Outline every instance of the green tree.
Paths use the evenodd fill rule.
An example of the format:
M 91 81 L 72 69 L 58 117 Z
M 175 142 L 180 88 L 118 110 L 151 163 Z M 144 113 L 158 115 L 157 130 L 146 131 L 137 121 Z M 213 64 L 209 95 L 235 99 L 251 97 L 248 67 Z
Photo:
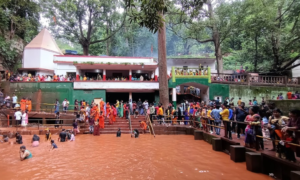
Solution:
M 121 29 L 125 21 L 126 13 L 120 13 L 120 9 L 122 8 L 122 1 L 114 0 L 109 1 L 105 0 L 42 0 L 42 7 L 46 13 L 46 17 L 51 20 L 50 29 L 56 33 L 56 37 L 66 39 L 74 43 L 78 43 L 82 46 L 83 50 L 83 54 L 88 55 L 90 45 L 102 42 L 109 42 L 108 40 L 117 32 Z M 98 33 L 102 33 L 100 37 Z M 107 31 L 103 31 L 104 28 Z
M 24 45 L 29 42 L 38 32 L 39 20 L 39 14 L 40 10 L 39 5 L 35 1 L 29 0 L 6 0 L 4 1 L 0 1 L 0 57 L 3 67 L 12 71 L 13 71 L 15 67 L 21 63 Z
M 227 3 L 223 1 L 218 1 L 214 3 L 212 0 L 206 0 L 208 1 L 203 1 L 204 5 L 196 6 L 197 11 L 194 9 L 190 10 L 190 7 L 181 2 L 175 6 L 174 6 L 171 14 L 169 18 L 170 27 L 172 28 L 173 32 L 184 39 L 188 38 L 196 40 L 199 43 L 208 43 L 214 45 L 215 56 L 217 61 L 217 69 L 218 73 L 223 73 L 223 67 L 222 44 L 225 39 L 231 34 L 231 30 L 235 27 L 236 22 L 239 17 L 235 15 L 236 11 L 241 10 L 238 8 L 240 2 Z M 184 10 L 178 9 L 178 5 L 185 8 Z
M 293 62 L 300 58 L 300 33 L 299 29 L 300 25 L 299 21 L 300 11 L 300 2 L 295 0 L 253 0 L 251 1 L 246 1 L 242 2 L 240 7 L 243 11 L 234 12 L 236 16 L 243 15 L 244 17 L 239 23 L 235 31 L 231 33 L 234 35 L 229 37 L 223 47 L 228 49 L 232 48 L 233 52 L 233 57 L 238 58 L 235 60 L 247 63 L 253 63 L 253 71 L 258 72 L 272 72 L 277 74 L 284 73 L 288 70 L 300 65 Z M 234 47 L 231 45 L 233 44 L 237 45 Z M 235 52 L 234 50 L 238 50 L 240 52 Z M 233 41 L 236 43 L 229 43 Z

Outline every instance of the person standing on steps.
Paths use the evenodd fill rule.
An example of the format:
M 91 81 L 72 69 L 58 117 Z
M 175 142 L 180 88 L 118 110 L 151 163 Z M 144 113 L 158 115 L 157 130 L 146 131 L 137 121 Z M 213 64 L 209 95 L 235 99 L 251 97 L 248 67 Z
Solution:
M 138 102 L 137 101 L 137 106 L 139 110 L 139 114 L 142 115 L 143 113 L 143 104 L 140 98 Z
M 132 99 L 129 99 L 129 102 L 128 105 L 129 103 L 130 115 L 133 115 L 133 108 Z
M 235 108 L 236 120 L 238 122 L 244 122 L 245 119 L 248 113 L 245 109 L 244 106 L 246 104 L 242 103 L 241 102 L 241 106 L 240 104 L 239 106 Z M 246 125 L 241 123 L 237 123 L 237 138 L 240 139 L 241 129 L 243 133 L 241 134 L 243 135 L 245 134 L 244 130 L 245 132 Z
M 223 111 L 221 112 L 220 113 L 220 114 L 222 118 L 225 129 L 225 136 L 223 137 L 227 138 L 232 139 L 231 134 L 231 127 L 229 119 L 230 112 L 229 111 L 229 106 L 227 105 L 222 105 L 222 107 Z M 229 131 L 229 135 L 228 137 L 228 133 Z
M 150 113 L 149 117 L 150 115 L 150 120 L 153 125 L 153 117 L 155 114 L 155 108 L 153 104 L 150 104 Z

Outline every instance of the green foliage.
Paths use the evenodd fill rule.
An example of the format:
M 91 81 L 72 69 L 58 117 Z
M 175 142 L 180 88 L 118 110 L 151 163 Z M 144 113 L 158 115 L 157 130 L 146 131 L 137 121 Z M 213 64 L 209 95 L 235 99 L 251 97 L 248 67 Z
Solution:
M 277 73 L 281 73 L 292 68 L 293 62 L 299 58 L 300 50 L 300 30 L 299 32 L 300 25 L 299 21 L 300 15 L 300 2 L 292 0 L 253 0 L 251 1 L 244 1 L 239 8 L 243 9 L 243 11 L 237 11 L 234 16 L 243 16 L 244 18 L 238 22 L 238 26 L 231 30 L 231 35 L 222 45 L 222 49 L 227 49 L 228 54 L 232 52 L 230 57 L 240 63 L 252 64 L 253 69 L 249 69 L 259 72 L 268 72 L 272 71 Z
M 106 41 L 110 38 L 123 26 L 126 14 L 125 13 L 121 14 L 119 13 L 118 9 L 123 7 L 122 2 L 117 0 L 68 0 L 41 0 L 42 7 L 45 12 L 45 17 L 51 20 L 50 29 L 55 32 L 56 37 L 65 39 L 73 43 L 78 43 L 82 46 L 83 50 L 83 54 L 88 55 L 90 45 Z M 53 17 L 55 20 L 54 22 Z
M 141 27 L 145 27 L 149 29 L 151 32 L 156 33 L 163 25 L 164 20 L 162 14 L 166 13 L 168 10 L 166 2 L 168 1 L 160 0 L 125 0 L 126 4 L 126 7 L 129 12 L 128 14 L 130 23 L 134 22 L 138 23 Z
M 0 36 L 0 55 L 2 59 L 2 64 L 3 66 L 11 71 L 14 69 L 15 65 L 17 65 L 21 63 L 21 59 L 22 59 L 21 55 L 18 53 L 18 49 L 15 48 L 11 41 L 9 41 L 4 38 Z
M 0 2 L 0 59 L 2 59 L 2 65 L 7 69 L 14 71 L 16 67 L 20 66 L 23 52 L 23 48 L 25 44 L 31 41 L 33 37 L 35 37 L 38 32 L 39 20 L 39 15 L 40 9 L 38 4 L 36 1 L 26 0 L 5 0 Z

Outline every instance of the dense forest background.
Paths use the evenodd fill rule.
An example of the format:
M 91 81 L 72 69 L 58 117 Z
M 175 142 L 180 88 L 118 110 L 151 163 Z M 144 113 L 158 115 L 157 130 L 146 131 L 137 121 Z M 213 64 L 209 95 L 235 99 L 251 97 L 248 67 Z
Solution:
M 205 57 L 216 58 L 222 65 L 224 70 L 229 69 L 238 69 L 242 65 L 250 71 L 259 72 L 283 72 L 299 65 L 294 63 L 300 56 L 300 1 L 296 0 L 202 0 L 200 6 L 196 5 L 201 1 L 187 0 L 171 0 L 167 2 L 168 10 L 165 15 L 166 33 L 167 56 L 174 58 L 184 57 L 188 58 L 197 57 Z M 105 1 L 99 0 L 8 0 L 0 2 L 0 60 L 4 68 L 14 71 L 21 63 L 23 49 L 38 33 L 44 26 L 51 31 L 59 47 L 63 50 L 76 50 L 79 54 L 121 56 L 147 56 L 158 57 L 157 32 L 150 31 L 140 23 L 132 20 L 137 15 L 132 11 L 128 11 L 124 1 L 118 0 Z

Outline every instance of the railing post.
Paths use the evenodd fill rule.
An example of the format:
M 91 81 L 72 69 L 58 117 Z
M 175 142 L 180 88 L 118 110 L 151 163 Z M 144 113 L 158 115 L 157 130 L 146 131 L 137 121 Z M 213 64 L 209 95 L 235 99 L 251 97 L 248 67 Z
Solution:
M 250 77 L 251 77 L 249 73 L 248 72 L 246 79 L 247 85 L 250 86 L 251 82 L 250 81 Z
M 208 73 L 207 77 L 208 75 L 208 83 L 211 83 L 211 68 L 209 66 L 207 69 Z
M 176 76 L 175 72 L 175 68 L 176 67 L 172 66 L 172 82 L 176 82 L 176 80 L 175 76 Z
M 284 76 L 284 82 L 283 82 L 287 87 L 288 81 L 288 80 L 287 76 Z

